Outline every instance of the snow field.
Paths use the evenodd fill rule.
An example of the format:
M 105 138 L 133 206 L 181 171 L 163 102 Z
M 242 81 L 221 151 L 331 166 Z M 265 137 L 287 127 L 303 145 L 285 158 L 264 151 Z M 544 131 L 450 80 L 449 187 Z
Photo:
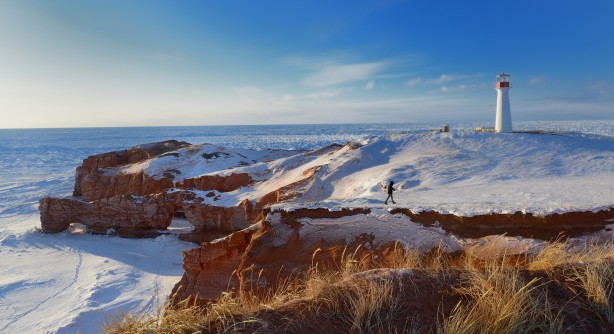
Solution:
M 106 320 L 125 312 L 156 312 L 163 304 L 174 285 L 182 275 L 182 251 L 194 247 L 194 244 L 181 241 L 174 235 L 161 236 L 154 239 L 132 239 L 84 234 L 78 230 L 56 234 L 42 234 L 35 227 L 39 225 L 38 216 L 14 216 L 8 219 L 0 219 L 0 246 L 0 333 L 98 333 Z

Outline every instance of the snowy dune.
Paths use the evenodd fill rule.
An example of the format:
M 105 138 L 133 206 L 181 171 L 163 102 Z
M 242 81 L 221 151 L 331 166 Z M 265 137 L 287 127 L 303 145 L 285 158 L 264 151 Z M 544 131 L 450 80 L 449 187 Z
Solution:
M 276 208 L 291 209 L 297 207 L 324 207 L 332 209 L 343 207 L 381 207 L 385 198 L 385 186 L 390 179 L 395 181 L 397 206 L 409 208 L 413 211 L 435 211 L 463 216 L 491 213 L 531 212 L 538 215 L 573 211 L 600 210 L 614 205 L 614 138 L 594 135 L 517 133 L 509 134 L 475 133 L 471 132 L 427 133 L 423 132 L 374 136 L 343 147 L 329 147 L 320 154 L 292 151 L 247 150 L 205 145 L 184 149 L 139 163 L 122 167 L 123 172 L 144 172 L 153 177 L 160 178 L 169 170 L 174 171 L 175 181 L 201 175 L 247 173 L 257 182 L 252 187 L 246 187 L 208 199 L 199 193 L 206 202 L 214 205 L 233 206 L 245 199 L 255 201 L 272 191 L 304 179 L 309 170 L 318 168 L 315 179 L 306 185 L 299 197 L 277 205 Z M 203 154 L 211 158 L 203 160 Z
M 327 166 L 327 170 L 318 179 L 319 185 L 314 185 L 314 190 L 306 193 L 306 199 L 313 201 L 330 201 L 333 206 L 345 201 L 352 206 L 369 206 L 379 202 L 383 197 L 383 186 L 389 180 L 395 180 L 397 205 L 420 211 L 431 210 L 465 216 L 487 213 L 506 213 L 519 211 L 540 214 L 569 211 L 593 210 L 614 205 L 614 139 L 610 137 L 518 133 L 510 134 L 445 133 L 427 133 L 407 135 L 389 135 L 366 140 L 362 148 L 345 152 Z M 329 187 L 329 194 L 315 190 Z
M 237 165 L 233 159 L 223 156 L 213 163 L 224 166 L 223 174 L 248 173 L 258 182 L 252 186 L 219 195 L 211 204 L 229 206 L 236 205 L 245 198 L 255 201 L 269 192 L 304 179 L 309 169 L 319 168 L 315 178 L 306 186 L 299 197 L 274 206 L 281 209 L 304 207 L 323 207 L 334 209 L 341 207 L 381 207 L 385 198 L 385 186 L 390 179 L 395 181 L 397 206 L 409 208 L 413 211 L 435 211 L 463 216 L 494 213 L 528 212 L 541 215 L 562 212 L 600 210 L 614 205 L 614 138 L 573 134 L 533 134 L 529 133 L 497 134 L 462 132 L 447 133 L 426 133 L 392 134 L 367 138 L 356 144 L 339 148 L 331 147 L 322 156 L 300 153 L 270 161 L 262 161 L 249 166 Z M 165 166 L 178 170 L 180 175 L 211 174 L 211 162 L 200 159 L 186 169 L 182 164 Z M 147 162 L 151 165 L 160 165 L 155 161 Z

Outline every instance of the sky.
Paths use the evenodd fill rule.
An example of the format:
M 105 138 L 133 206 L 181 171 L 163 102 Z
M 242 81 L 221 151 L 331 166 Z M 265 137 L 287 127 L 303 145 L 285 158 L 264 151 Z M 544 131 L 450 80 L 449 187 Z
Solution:
M 451 122 L 472 121 L 494 122 L 496 102 L 495 76 L 502 72 L 511 74 L 510 100 L 513 120 L 573 120 L 614 119 L 614 0 L 506 1 L 411 1 L 329 1 L 263 0 L 258 1 L 58 0 L 0 0 L 0 128 L 281 124 Z

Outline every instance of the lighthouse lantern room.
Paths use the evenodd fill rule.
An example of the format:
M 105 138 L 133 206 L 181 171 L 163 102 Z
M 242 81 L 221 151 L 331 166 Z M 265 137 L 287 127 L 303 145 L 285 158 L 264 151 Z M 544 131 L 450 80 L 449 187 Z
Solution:
M 509 98 L 509 89 L 513 86 L 511 85 L 510 74 L 502 73 L 496 76 L 496 81 L 495 88 L 498 94 L 497 99 L 496 118 L 495 131 L 498 132 L 504 132 L 502 133 L 512 132 L 512 125 L 510 105 Z

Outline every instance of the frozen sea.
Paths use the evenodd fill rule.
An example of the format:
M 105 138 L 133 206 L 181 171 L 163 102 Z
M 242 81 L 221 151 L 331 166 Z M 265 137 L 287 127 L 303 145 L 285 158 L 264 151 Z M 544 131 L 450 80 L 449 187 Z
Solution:
M 153 312 L 162 305 L 171 288 L 181 277 L 181 251 L 194 246 L 168 235 L 154 239 L 134 240 L 112 237 L 87 235 L 77 231 L 55 234 L 39 234 L 38 200 L 45 196 L 63 196 L 72 193 L 75 168 L 89 155 L 128 148 L 135 145 L 172 139 L 190 142 L 194 144 L 209 143 L 233 147 L 251 148 L 314 149 L 333 143 L 343 143 L 367 136 L 393 132 L 428 131 L 443 124 L 414 124 L 289 125 L 108 128 L 36 129 L 0 130 L 0 333 L 98 333 L 106 320 L 121 312 Z M 579 133 L 590 135 L 614 136 L 614 120 L 598 121 L 514 122 L 514 130 L 541 130 Z M 450 124 L 452 131 L 467 131 L 487 123 L 470 123 Z

